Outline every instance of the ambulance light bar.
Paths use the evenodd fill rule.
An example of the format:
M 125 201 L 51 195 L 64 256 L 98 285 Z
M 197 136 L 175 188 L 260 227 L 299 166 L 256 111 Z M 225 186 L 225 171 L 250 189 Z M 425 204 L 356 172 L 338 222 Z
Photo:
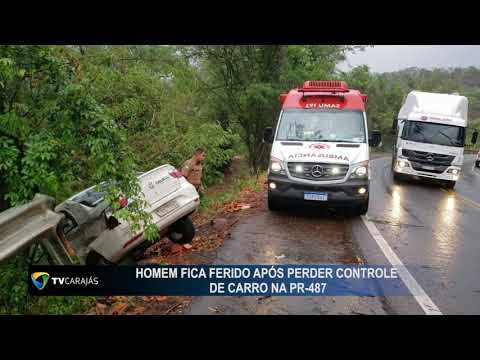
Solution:
M 304 87 L 297 90 L 300 92 L 312 92 L 333 93 L 344 93 L 349 91 L 347 83 L 342 81 L 306 81 L 303 86 Z

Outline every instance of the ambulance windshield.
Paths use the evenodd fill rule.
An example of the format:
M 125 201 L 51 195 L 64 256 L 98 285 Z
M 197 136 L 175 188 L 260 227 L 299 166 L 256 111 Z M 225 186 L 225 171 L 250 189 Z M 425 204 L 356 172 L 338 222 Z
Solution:
M 335 142 L 366 143 L 366 138 L 363 113 L 359 111 L 346 110 L 320 109 L 285 109 L 282 115 L 278 132 L 277 140 L 312 141 L 328 141 Z

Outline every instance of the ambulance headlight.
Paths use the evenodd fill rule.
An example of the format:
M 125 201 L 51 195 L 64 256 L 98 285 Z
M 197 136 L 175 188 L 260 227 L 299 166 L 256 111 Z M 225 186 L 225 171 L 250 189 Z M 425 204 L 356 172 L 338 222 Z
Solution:
M 454 169 L 450 169 L 446 172 L 451 174 L 454 175 L 458 175 L 460 174 L 460 170 L 458 169 L 452 168 Z
M 272 156 L 270 162 L 270 171 L 276 174 L 285 174 L 285 169 L 281 160 Z
M 407 161 L 401 160 L 399 162 L 398 160 L 398 164 L 397 162 L 399 168 L 402 168 L 409 167 L 409 163 Z
M 364 178 L 368 176 L 368 161 L 364 161 L 353 165 L 353 168 L 350 178 Z

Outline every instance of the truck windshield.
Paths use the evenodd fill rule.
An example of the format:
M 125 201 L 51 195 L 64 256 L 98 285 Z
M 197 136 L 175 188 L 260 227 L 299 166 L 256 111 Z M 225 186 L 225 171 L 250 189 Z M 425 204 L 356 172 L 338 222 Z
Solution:
M 328 109 L 288 109 L 283 112 L 280 122 L 277 138 L 277 140 L 318 141 L 345 142 L 362 143 L 366 142 L 366 138 L 363 113 L 359 111 Z
M 433 123 L 405 120 L 405 122 L 402 133 L 402 139 L 418 142 L 450 146 L 463 147 L 465 142 L 465 128 L 463 127 Z

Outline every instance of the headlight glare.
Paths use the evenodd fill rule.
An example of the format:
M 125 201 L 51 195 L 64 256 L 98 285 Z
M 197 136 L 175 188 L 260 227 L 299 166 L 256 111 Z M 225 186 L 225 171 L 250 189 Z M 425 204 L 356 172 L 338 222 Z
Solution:
M 270 164 L 270 169 L 273 173 L 280 174 L 285 174 L 285 170 L 283 164 L 283 163 L 280 159 L 273 157 L 271 157 Z
M 363 166 L 359 167 L 355 170 L 355 174 L 360 177 L 362 177 L 366 175 L 367 173 L 367 167 Z
M 353 169 L 351 174 L 350 177 L 353 178 L 363 178 L 367 176 L 368 176 L 368 160 L 353 165 Z

